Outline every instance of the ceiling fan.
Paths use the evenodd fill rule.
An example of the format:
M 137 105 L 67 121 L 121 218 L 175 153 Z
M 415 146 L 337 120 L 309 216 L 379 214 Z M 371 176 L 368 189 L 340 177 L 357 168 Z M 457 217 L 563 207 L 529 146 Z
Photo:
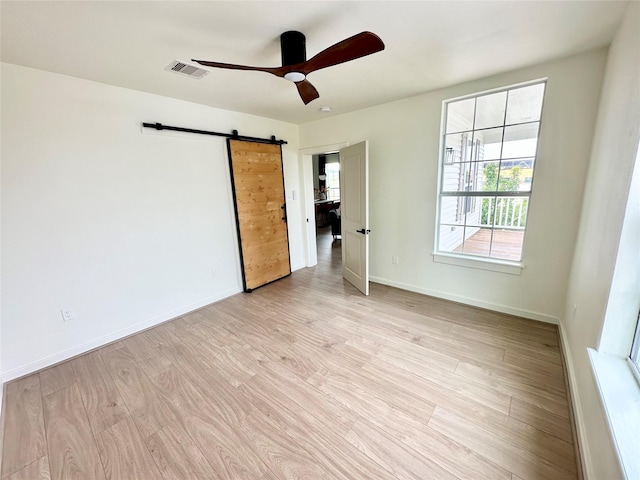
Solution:
M 284 78 L 295 83 L 299 93 L 305 105 L 319 97 L 318 91 L 306 78 L 311 72 L 366 56 L 383 50 L 385 46 L 381 39 L 376 35 L 366 31 L 353 36 L 335 44 L 322 51 L 310 59 L 306 61 L 306 40 L 304 35 L 297 31 L 287 31 L 280 36 L 281 48 L 282 67 L 256 67 L 192 59 L 193 61 L 205 66 L 229 69 L 259 71 L 270 73 L 276 76 Z

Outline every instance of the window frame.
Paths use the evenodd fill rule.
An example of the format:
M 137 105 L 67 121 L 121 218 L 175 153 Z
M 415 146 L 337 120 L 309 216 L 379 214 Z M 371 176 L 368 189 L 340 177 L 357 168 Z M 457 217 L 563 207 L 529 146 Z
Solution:
M 460 252 L 454 252 L 440 249 L 440 231 L 442 224 L 442 204 L 444 198 L 466 198 L 467 203 L 471 198 L 476 204 L 479 197 L 489 197 L 493 199 L 516 197 L 527 197 L 527 218 L 529 211 L 533 190 L 534 179 L 539 156 L 540 137 L 542 130 L 545 100 L 547 89 L 548 78 L 541 78 L 532 80 L 453 98 L 443 100 L 442 104 L 438 164 L 438 176 L 435 224 L 434 261 L 457 265 L 470 266 L 509 273 L 519 274 L 524 265 L 523 261 L 525 250 L 527 228 L 528 220 L 523 230 L 523 241 L 519 260 L 514 260 L 490 256 L 493 245 L 493 234 L 496 228 L 494 219 L 491 225 L 491 240 L 489 246 L 489 252 L 487 256 Z M 531 86 L 544 83 L 544 90 L 539 120 L 534 121 L 522 122 L 510 124 L 506 122 L 508 103 L 506 104 L 503 122 L 500 126 L 491 128 L 502 128 L 501 151 L 504 145 L 504 132 L 506 127 L 537 123 L 537 130 L 535 156 L 526 158 L 533 158 L 533 170 L 530 177 L 525 178 L 524 182 L 529 185 L 529 191 L 443 191 L 445 170 L 447 166 L 457 163 L 453 149 L 447 149 L 447 136 L 455 134 L 473 134 L 478 131 L 486 130 L 490 128 L 475 128 L 475 118 L 478 98 L 502 92 L 507 92 L 507 103 L 509 91 Z M 448 104 L 470 99 L 474 99 L 474 119 L 471 130 L 464 130 L 460 132 L 447 132 Z M 519 158 L 503 158 L 495 159 L 499 166 L 502 161 L 524 160 L 525 157 Z M 504 266 L 517 268 L 505 270 Z M 461 227 L 467 229 L 466 221 Z M 500 188 L 498 182 L 495 188 Z M 492 268 L 492 263 L 498 266 Z M 465 234 L 463 230 L 463 241 Z
M 629 354 L 627 359 L 633 374 L 640 385 L 640 313 L 639 311 L 631 346 L 629 350 Z

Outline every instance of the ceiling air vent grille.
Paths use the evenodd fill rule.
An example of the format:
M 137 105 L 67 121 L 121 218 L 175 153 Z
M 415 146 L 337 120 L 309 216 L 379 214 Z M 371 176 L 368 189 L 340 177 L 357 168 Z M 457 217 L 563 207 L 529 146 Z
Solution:
M 185 75 L 194 78 L 199 79 L 203 77 L 209 73 L 208 71 L 203 69 L 192 66 L 176 60 L 166 67 L 165 70 L 171 71 Z

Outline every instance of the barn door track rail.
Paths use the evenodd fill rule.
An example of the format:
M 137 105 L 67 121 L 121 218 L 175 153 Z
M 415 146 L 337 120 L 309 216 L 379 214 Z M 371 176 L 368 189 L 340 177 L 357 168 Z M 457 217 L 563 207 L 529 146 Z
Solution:
M 286 141 L 281 139 L 277 139 L 272 135 L 269 139 L 239 135 L 237 130 L 233 130 L 232 133 L 226 133 L 203 130 L 194 129 L 171 126 L 164 125 L 160 123 L 149 123 L 143 122 L 141 126 L 148 128 L 153 128 L 157 130 L 166 130 L 183 132 L 206 135 L 217 136 L 239 140 L 263 143 L 283 145 L 289 143 Z

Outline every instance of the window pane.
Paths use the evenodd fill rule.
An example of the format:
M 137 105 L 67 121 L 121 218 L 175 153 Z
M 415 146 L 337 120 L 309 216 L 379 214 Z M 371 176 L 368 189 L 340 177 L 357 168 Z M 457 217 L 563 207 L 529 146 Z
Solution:
M 452 102 L 447 104 L 447 124 L 445 133 L 451 133 L 455 132 L 468 131 L 473 129 L 473 125 L 475 102 L 475 98 Z
M 464 210 L 465 198 L 461 197 L 445 197 L 447 196 L 441 198 L 440 213 L 440 223 L 450 225 L 463 225 L 465 220 Z
M 494 201 L 494 205 L 493 224 L 495 228 L 520 229 L 524 229 L 526 225 L 528 205 L 529 201 L 529 197 L 497 197 Z
M 532 157 L 536 155 L 538 137 L 539 123 L 534 123 L 505 127 L 504 141 L 502 155 L 502 159 L 525 157 Z
M 491 239 L 491 229 L 487 228 L 467 227 L 465 231 L 465 240 L 461 250 L 455 250 L 469 255 L 484 256 L 489 256 Z
M 545 84 L 541 83 L 509 91 L 507 109 L 506 124 L 512 124 L 536 121 L 540 120 Z
M 476 192 L 485 191 L 490 187 L 491 192 L 496 190 L 496 177 L 493 178 L 493 183 L 487 187 L 485 173 L 484 175 L 485 162 L 465 162 L 467 163 L 457 163 L 444 166 L 441 187 L 443 193 L 458 192 Z M 497 172 L 497 168 L 498 162 L 486 162 L 487 163 L 495 163 L 496 167 L 492 170 Z
M 471 138 L 472 137 L 471 133 L 456 133 L 456 134 L 445 135 L 445 148 L 444 157 L 445 163 L 451 163 L 469 161 L 471 160 L 472 145 Z
M 445 165 L 443 170 L 442 187 L 442 192 L 453 192 L 464 191 L 464 180 L 469 169 L 469 163 L 456 163 L 449 165 Z
M 500 162 L 498 161 L 490 161 L 486 162 L 478 162 L 478 191 L 497 191 L 498 181 L 498 173 Z
M 503 131 L 504 130 L 501 126 L 500 128 L 493 128 L 474 132 L 473 140 L 474 139 L 473 159 L 478 161 L 483 160 L 489 160 L 501 158 Z
M 533 168 L 534 158 L 527 159 L 503 160 L 500 164 L 500 175 L 498 191 L 510 191 L 531 192 L 531 182 L 533 174 Z
M 493 233 L 493 237 L 491 247 L 491 253 L 489 257 L 499 259 L 517 261 L 521 259 L 522 248 L 524 236 L 524 230 L 517 230 L 495 229 Z
M 474 129 L 479 129 L 500 126 L 504 124 L 507 92 L 500 92 L 495 94 L 485 95 L 477 98 L 476 115 Z
M 473 197 L 475 204 L 475 210 L 467 215 L 466 224 L 469 227 L 492 227 L 494 222 L 496 200 L 494 196 L 488 196 L 486 197 Z
M 449 252 L 453 252 L 462 246 L 463 240 L 464 228 L 463 226 L 449 225 L 441 224 L 439 231 L 439 251 Z
M 465 225 L 478 225 L 480 221 L 482 212 L 481 211 L 481 207 L 482 203 L 480 197 L 470 196 L 468 197 L 461 197 L 463 200 L 462 208 L 465 213 Z

